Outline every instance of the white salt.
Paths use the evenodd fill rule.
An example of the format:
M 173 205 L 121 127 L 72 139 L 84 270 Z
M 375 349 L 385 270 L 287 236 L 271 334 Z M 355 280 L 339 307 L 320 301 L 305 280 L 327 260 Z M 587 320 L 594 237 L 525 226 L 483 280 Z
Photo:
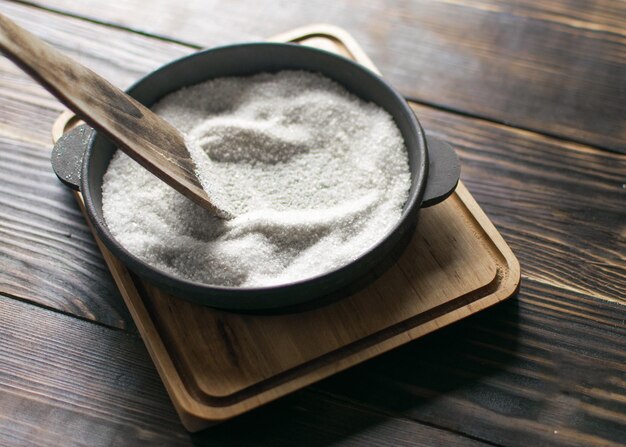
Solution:
M 407 153 L 401 134 L 389 114 L 376 105 L 362 101 L 331 80 L 321 75 L 302 71 L 285 71 L 273 74 L 215 79 L 169 94 L 152 109 L 184 133 L 201 182 L 210 194 L 237 216 L 229 221 L 216 218 L 159 180 L 120 151 L 115 154 L 104 177 L 103 190 L 103 213 L 111 233 L 129 251 L 153 266 L 190 280 L 221 286 L 269 286 L 305 279 L 339 268 L 371 248 L 398 221 L 410 187 Z

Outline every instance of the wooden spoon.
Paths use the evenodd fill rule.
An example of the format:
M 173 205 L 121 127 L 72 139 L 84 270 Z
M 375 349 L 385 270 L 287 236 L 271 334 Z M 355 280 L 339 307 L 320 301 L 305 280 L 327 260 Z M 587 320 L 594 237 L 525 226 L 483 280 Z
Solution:
M 202 187 L 195 173 L 195 164 L 191 158 L 182 135 L 178 130 L 144 106 L 87 68 L 63 54 L 0 14 L 0 50 L 9 58 L 87 123 L 110 138 L 119 148 L 156 176 L 183 194 L 223 219 L 232 217 L 231 213 L 215 204 Z

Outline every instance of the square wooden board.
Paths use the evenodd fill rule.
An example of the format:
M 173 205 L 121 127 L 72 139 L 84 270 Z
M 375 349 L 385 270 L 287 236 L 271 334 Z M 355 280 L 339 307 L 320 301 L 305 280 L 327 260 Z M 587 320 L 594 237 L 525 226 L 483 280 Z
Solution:
M 424 335 L 510 297 L 518 289 L 520 278 L 519 263 L 505 242 L 461 182 L 455 193 L 441 204 L 421 211 L 418 227 L 402 255 L 366 287 L 351 296 L 324 306 L 302 312 L 279 315 L 260 315 L 238 314 L 202 307 L 166 294 L 132 274 L 112 255 L 95 235 L 97 242 L 183 423 L 188 430 L 195 431 L 250 410 Z M 272 41 L 295 42 L 336 52 L 353 59 L 373 70 L 377 69 L 351 36 L 341 29 L 326 25 L 313 25 L 273 37 Z M 54 128 L 57 134 L 69 121 L 65 115 Z M 75 193 L 79 204 L 83 206 L 81 193 Z

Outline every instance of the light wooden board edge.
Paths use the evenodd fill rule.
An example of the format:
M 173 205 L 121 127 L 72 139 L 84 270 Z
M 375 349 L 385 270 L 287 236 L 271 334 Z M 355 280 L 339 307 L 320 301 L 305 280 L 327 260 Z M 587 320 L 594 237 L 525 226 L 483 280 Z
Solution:
M 497 230 L 460 181 L 457 190 L 448 200 L 459 200 L 465 205 L 466 219 L 472 219 L 484 232 L 487 241 L 492 243 L 491 251 L 502 263 L 498 269 L 498 274 L 492 285 L 493 292 L 453 311 L 418 325 L 407 331 L 389 338 L 376 345 L 341 358 L 287 382 L 229 406 L 219 407 L 209 407 L 196 401 L 185 386 L 128 270 L 106 247 L 97 236 L 86 213 L 80 192 L 75 192 L 75 196 L 106 262 L 171 399 L 186 429 L 192 432 L 206 428 L 216 423 L 236 416 L 377 356 L 495 304 L 513 295 L 519 287 L 521 275 L 519 262 Z M 300 41 L 312 38 L 330 39 L 346 48 L 344 55 L 351 57 L 377 73 L 377 69 L 349 33 L 342 29 L 331 25 L 320 24 L 303 27 L 272 37 L 270 41 Z M 54 141 L 72 124 L 72 115 L 67 112 L 60 116 L 53 128 Z

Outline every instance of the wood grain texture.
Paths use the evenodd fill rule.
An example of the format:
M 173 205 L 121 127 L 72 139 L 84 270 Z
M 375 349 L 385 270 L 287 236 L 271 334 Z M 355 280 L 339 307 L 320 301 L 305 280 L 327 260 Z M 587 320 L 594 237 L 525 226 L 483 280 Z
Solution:
M 626 318 L 626 307 L 525 279 L 517 300 L 509 300 L 455 325 L 445 329 L 313 387 L 343 398 L 349 403 L 392 415 L 449 428 L 497 445 L 518 446 L 538 445 L 571 446 L 621 446 L 626 438 Z
M 390 445 L 493 445 L 525 446 L 530 445 L 618 445 L 624 434 L 625 370 L 625 307 L 564 291 L 528 280 L 517 299 L 505 303 L 261 409 L 189 438 L 180 424 L 140 339 L 131 335 L 0 297 L 0 406 L 0 445 L 136 445 L 141 442 L 153 445 L 258 445 L 265 446 Z M 454 433 L 436 427 L 449 427 Z
M 368 1 L 342 0 L 329 3 L 323 0 L 277 4 L 268 0 L 254 3 L 244 0 L 215 3 L 210 9 L 203 0 L 179 3 L 162 0 L 153 1 L 148 9 L 141 0 L 107 3 L 96 0 L 77 2 L 69 0 L 34 0 L 35 4 L 161 36 L 208 46 L 263 39 L 278 32 L 316 22 L 331 23 L 345 28 L 354 35 L 384 74 L 403 94 L 422 102 L 512 125 L 566 137 L 573 140 L 626 152 L 626 2 L 607 0 L 583 2 L 577 0 L 501 2 L 496 0 L 468 0 Z
M 140 339 L 136 336 L 81 321 L 0 296 L 0 356 L 3 360 L 0 364 L 0 445 L 57 446 L 135 446 L 140 445 L 163 446 L 264 446 L 385 445 L 406 446 L 418 444 L 479 447 L 485 444 L 464 436 L 404 419 L 395 418 L 349 404 L 317 392 L 306 391 L 227 425 L 191 437 L 181 426 Z
M 36 302 L 44 306 L 120 328 L 132 329 L 134 325 L 96 246 L 92 236 L 79 210 L 65 187 L 60 184 L 50 169 L 49 150 L 38 145 L 5 137 L 0 134 L 0 291 L 15 297 Z
M 40 36 L 47 42 L 112 82 L 117 87 L 126 88 L 140 77 L 173 59 L 191 53 L 191 49 L 183 46 L 152 39 L 139 35 L 96 25 L 85 21 L 72 19 L 25 6 L 1 1 L 0 12 L 5 14 L 21 26 Z M 19 139 L 38 143 L 43 147 L 50 148 L 50 128 L 58 116 L 65 108 L 50 94 L 37 84 L 6 58 L 0 56 L 0 99 L 2 106 L 0 117 L 0 130 L 6 135 Z
M 387 414 L 371 410 L 328 394 L 304 390 L 261 409 L 257 410 L 193 436 L 194 444 L 198 446 L 235 446 L 288 447 L 299 446 L 318 447 L 331 446 L 378 447 L 382 446 L 395 447 L 422 446 L 426 447 L 489 446 L 494 444 L 487 443 L 433 426 L 416 423 L 408 419 L 391 417 Z
M 13 300 L 0 295 L 0 336 L 2 340 L 0 370 L 0 445 L 112 445 L 144 443 L 159 445 L 188 445 L 187 439 L 140 339 L 136 336 L 89 323 Z

